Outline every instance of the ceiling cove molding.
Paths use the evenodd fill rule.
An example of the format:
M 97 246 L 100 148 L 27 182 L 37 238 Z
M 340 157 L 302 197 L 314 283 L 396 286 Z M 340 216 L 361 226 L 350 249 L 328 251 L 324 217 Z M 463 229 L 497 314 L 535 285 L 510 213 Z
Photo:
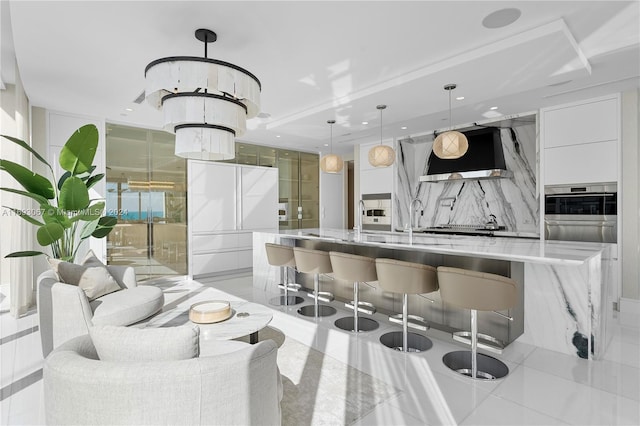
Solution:
M 528 69 L 531 74 L 537 73 L 535 81 L 531 81 L 526 85 L 530 90 L 550 84 L 549 79 L 556 83 L 562 79 L 584 77 L 591 74 L 591 66 L 563 19 L 559 19 L 550 23 L 528 30 L 484 46 L 451 57 L 430 65 L 417 69 L 375 85 L 300 111 L 272 120 L 266 125 L 266 129 L 273 130 L 281 126 L 324 112 L 332 110 L 338 105 L 343 105 L 377 94 L 386 90 L 390 90 L 414 81 L 448 73 L 460 72 L 461 68 L 478 69 L 472 64 L 485 62 L 488 57 L 496 60 L 508 60 L 514 51 L 531 52 L 531 45 L 536 47 L 554 45 L 557 57 L 549 60 L 559 66 L 551 73 L 549 67 L 545 69 Z M 513 91 L 522 90 L 521 86 L 514 86 Z

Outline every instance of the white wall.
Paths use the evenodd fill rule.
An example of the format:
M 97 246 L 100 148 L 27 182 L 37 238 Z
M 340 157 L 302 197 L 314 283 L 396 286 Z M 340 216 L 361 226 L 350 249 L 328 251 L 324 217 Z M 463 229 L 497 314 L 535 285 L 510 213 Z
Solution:
M 346 225 L 344 215 L 346 207 L 344 192 L 346 176 L 346 165 L 340 173 L 332 174 L 320 171 L 320 228 L 345 228 Z

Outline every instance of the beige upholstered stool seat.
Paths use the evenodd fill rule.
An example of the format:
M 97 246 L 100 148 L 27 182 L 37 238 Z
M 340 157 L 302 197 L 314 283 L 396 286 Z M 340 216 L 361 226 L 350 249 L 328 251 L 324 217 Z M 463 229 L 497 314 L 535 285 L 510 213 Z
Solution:
M 518 296 L 516 283 L 513 279 L 499 275 L 450 267 L 440 266 L 437 270 L 441 296 L 444 302 L 452 305 L 471 310 L 471 351 L 457 351 L 448 353 L 443 358 L 443 363 L 456 372 L 478 379 L 494 379 L 506 376 L 509 371 L 507 366 L 497 359 L 477 352 L 478 344 L 477 317 L 477 311 L 495 311 L 508 309 L 516 305 Z
M 293 249 L 294 247 L 271 243 L 265 243 L 266 252 L 268 263 L 272 266 L 276 266 L 280 267 L 280 274 L 283 281 L 277 286 L 284 290 L 284 294 L 270 300 L 271 304 L 279 306 L 285 306 L 298 304 L 304 301 L 301 297 L 287 294 L 290 291 L 296 292 L 302 287 L 298 284 L 289 282 L 289 274 L 287 268 L 295 268 L 296 264 Z
M 403 328 L 402 332 L 389 332 L 380 337 L 381 343 L 388 347 L 405 352 L 419 352 L 427 350 L 433 346 L 432 341 L 425 336 L 415 333 L 408 333 L 409 326 L 425 330 L 424 319 L 408 315 L 408 294 L 424 294 L 433 292 L 438 290 L 437 272 L 435 267 L 428 265 L 392 259 L 378 258 L 376 262 L 376 266 L 379 284 L 383 290 L 403 295 L 403 311 L 400 318 Z M 389 319 L 395 323 L 396 315 Z
M 488 311 L 509 309 L 517 304 L 517 290 L 515 280 L 501 275 L 442 266 L 437 269 L 441 290 L 441 297 L 448 303 L 462 308 Z
M 378 281 L 374 258 L 367 257 L 353 254 L 331 251 L 330 254 L 331 262 L 335 278 L 341 280 L 353 282 L 353 290 L 354 300 L 350 303 L 344 304 L 348 308 L 353 309 L 353 316 L 340 318 L 334 322 L 337 327 L 344 330 L 355 332 L 370 331 L 375 329 L 379 326 L 378 322 L 372 319 L 358 316 L 360 311 L 369 314 L 375 313 L 375 308 L 372 304 L 359 301 L 359 283 L 363 282 Z
M 296 266 L 295 259 L 293 251 L 293 247 L 278 244 L 270 243 L 265 243 L 265 245 L 268 262 L 270 265 L 275 266 L 294 267 Z
M 313 291 L 314 304 L 305 306 L 298 309 L 298 313 L 305 316 L 319 317 L 332 315 L 336 313 L 336 309 L 334 307 L 319 304 L 319 300 L 328 301 L 332 300 L 333 296 L 329 293 L 319 291 L 319 275 L 333 272 L 329 254 L 325 251 L 298 247 L 294 247 L 293 252 L 298 271 L 304 273 L 310 273 L 314 274 L 314 293 Z

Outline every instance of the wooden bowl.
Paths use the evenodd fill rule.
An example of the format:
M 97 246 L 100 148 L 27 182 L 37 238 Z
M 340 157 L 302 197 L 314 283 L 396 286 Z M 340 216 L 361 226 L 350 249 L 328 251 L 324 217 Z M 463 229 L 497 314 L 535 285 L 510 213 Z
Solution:
M 222 300 L 211 300 L 195 303 L 190 307 L 189 316 L 190 321 L 199 324 L 206 324 L 219 322 L 228 319 L 232 313 L 230 302 Z

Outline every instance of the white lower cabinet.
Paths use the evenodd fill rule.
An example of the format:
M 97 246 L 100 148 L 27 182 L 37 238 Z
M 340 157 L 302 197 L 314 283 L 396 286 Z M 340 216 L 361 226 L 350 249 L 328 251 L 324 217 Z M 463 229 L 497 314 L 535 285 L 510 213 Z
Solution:
M 277 232 L 278 228 L 277 204 L 278 200 L 278 169 L 272 168 L 190 160 L 188 166 L 188 189 L 190 258 L 189 265 L 189 276 L 200 276 L 226 272 L 238 269 L 252 268 L 252 255 L 253 231 Z
M 236 251 L 227 251 L 229 252 L 224 252 L 200 254 L 194 254 L 192 258 L 192 269 L 191 276 L 198 276 L 238 269 L 238 256 Z

